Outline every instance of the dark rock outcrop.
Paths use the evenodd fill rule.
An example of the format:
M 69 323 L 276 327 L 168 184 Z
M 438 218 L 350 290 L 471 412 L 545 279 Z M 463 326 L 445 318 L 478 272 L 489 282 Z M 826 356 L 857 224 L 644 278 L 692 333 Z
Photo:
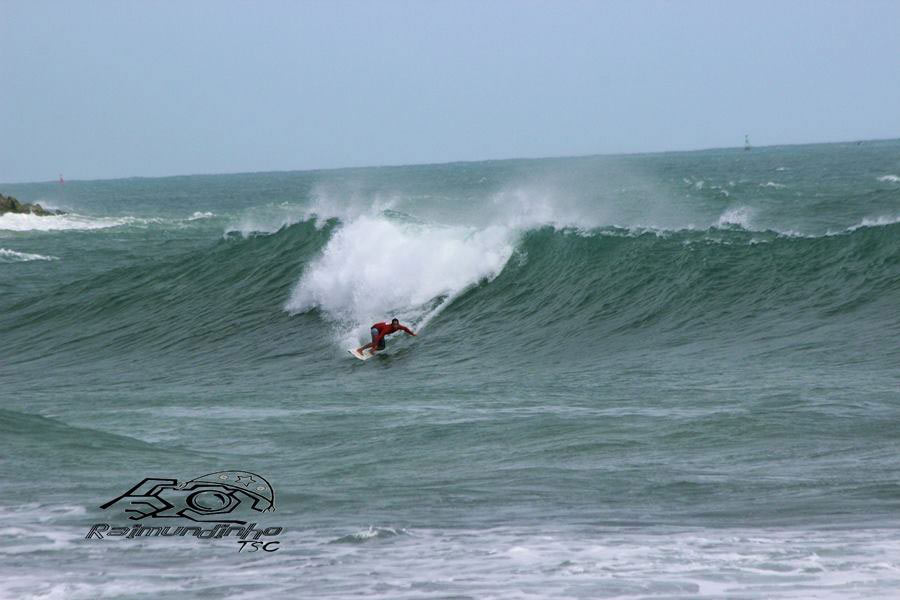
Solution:
M 23 203 L 12 197 L 0 194 L 0 216 L 8 212 L 15 213 L 29 213 L 41 216 L 46 216 L 64 214 L 63 211 L 48 209 L 43 208 L 40 204 L 34 203 L 35 204 Z

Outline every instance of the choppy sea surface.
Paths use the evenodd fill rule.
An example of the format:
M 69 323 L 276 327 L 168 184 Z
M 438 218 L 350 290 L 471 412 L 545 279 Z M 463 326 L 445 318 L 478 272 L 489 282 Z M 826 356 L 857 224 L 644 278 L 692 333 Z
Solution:
M 900 584 L 900 140 L 862 143 L 317 171 L 1 185 L 0 192 L 68 212 L 61 216 L 0 215 L 0 598 L 299 598 L 685 598 L 891 598 Z M 183 516 L 136 519 L 120 505 L 99 508 L 146 478 L 190 479 L 218 474 L 252 473 L 265 478 L 275 511 L 244 510 L 259 527 L 281 527 L 276 552 L 239 550 L 238 540 L 186 536 L 84 539 L 93 524 L 192 525 Z M 419 337 L 391 336 L 384 353 L 362 363 L 345 351 L 367 340 L 370 324 L 396 316 L 417 331 Z

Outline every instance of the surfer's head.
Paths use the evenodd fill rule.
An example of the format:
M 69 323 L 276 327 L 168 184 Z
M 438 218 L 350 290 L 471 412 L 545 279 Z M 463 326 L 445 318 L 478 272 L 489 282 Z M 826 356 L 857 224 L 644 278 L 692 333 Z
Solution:
M 395 318 L 394 317 L 391 321 L 391 325 L 394 327 L 398 327 L 400 324 L 399 319 Z

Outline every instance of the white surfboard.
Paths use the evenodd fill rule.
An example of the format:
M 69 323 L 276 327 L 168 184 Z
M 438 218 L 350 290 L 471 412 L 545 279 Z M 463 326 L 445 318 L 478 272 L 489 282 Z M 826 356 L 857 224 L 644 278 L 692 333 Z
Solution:
M 364 361 L 372 357 L 371 352 L 367 349 L 362 352 L 364 353 L 360 353 L 355 349 L 348 349 L 348 351 L 351 355 L 360 360 Z

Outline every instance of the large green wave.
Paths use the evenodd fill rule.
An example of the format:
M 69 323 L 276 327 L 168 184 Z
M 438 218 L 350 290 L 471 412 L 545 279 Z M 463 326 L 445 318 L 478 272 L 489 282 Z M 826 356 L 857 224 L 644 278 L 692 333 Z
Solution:
M 649 231 L 608 228 L 585 231 L 544 227 L 516 233 L 513 252 L 496 276 L 482 278 L 449 297 L 428 298 L 426 304 L 442 306 L 430 319 L 420 353 L 435 347 L 461 356 L 472 355 L 489 362 L 520 347 L 554 353 L 577 363 L 607 354 L 663 348 L 699 353 L 729 352 L 740 346 L 742 354 L 790 356 L 806 353 L 840 361 L 896 359 L 900 289 L 897 245 L 900 224 L 890 223 L 812 237 L 748 231 L 736 226 L 703 230 Z M 297 281 L 321 255 L 344 224 L 334 219 L 323 225 L 310 220 L 287 226 L 270 235 L 228 235 L 204 249 L 161 259 L 147 259 L 53 288 L 49 293 L 8 304 L 0 318 L 4 365 L 13 370 L 67 369 L 77 371 L 124 367 L 132 363 L 177 377 L 195 377 L 197 369 L 215 372 L 230 367 L 267 369 L 267 360 L 290 355 L 298 359 L 298 368 L 313 368 L 341 351 L 331 332 L 338 325 L 316 305 L 297 312 L 282 309 Z M 519 360 L 540 363 L 527 351 Z

